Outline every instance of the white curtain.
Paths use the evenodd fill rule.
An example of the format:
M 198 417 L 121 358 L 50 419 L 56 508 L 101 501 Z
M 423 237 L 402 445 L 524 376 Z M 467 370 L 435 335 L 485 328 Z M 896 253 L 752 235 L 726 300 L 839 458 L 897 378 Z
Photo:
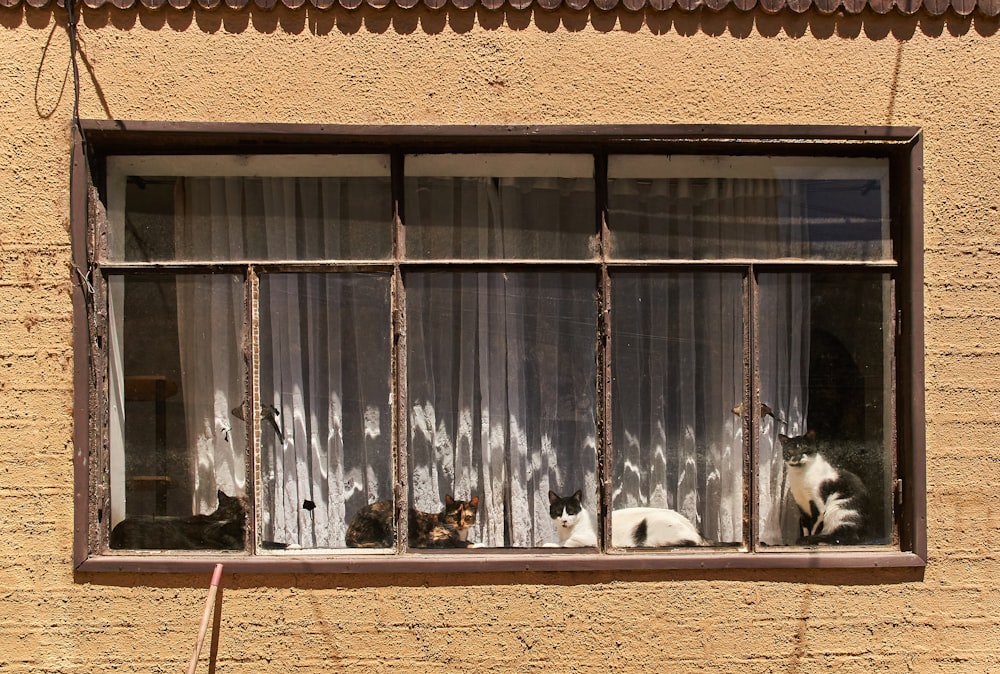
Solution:
M 409 436 L 412 504 L 419 510 L 440 511 L 446 493 L 461 499 L 481 497 L 478 524 L 471 539 L 490 547 L 531 547 L 555 540 L 548 512 L 548 491 L 596 493 L 596 370 L 595 366 L 596 274 L 580 272 L 416 272 L 407 275 Z
M 759 541 L 769 545 L 794 543 L 798 534 L 798 515 L 788 493 L 779 434 L 792 437 L 804 434 L 807 430 L 810 330 L 809 274 L 761 274 L 759 278 L 759 322 L 760 395 L 762 403 L 772 411 L 759 417 L 758 483 Z
M 193 513 L 209 513 L 218 505 L 217 491 L 221 490 L 232 496 L 246 496 L 246 421 L 238 411 L 245 397 L 247 371 L 242 361 L 241 348 L 244 342 L 245 303 L 242 279 L 238 276 L 197 274 L 176 276 L 178 332 L 182 395 L 187 442 L 193 478 Z M 214 181 L 178 181 L 175 192 L 174 244 L 176 257 L 182 259 L 222 259 L 243 257 L 244 229 L 240 221 L 241 210 L 232 204 L 239 199 L 238 181 L 218 179 Z
M 181 384 L 188 449 L 193 475 L 193 513 L 211 513 L 218 505 L 217 491 L 221 490 L 231 496 L 246 495 L 246 422 L 232 411 L 243 403 L 247 373 L 240 354 L 244 319 L 243 285 L 240 279 L 229 275 L 193 275 L 176 277 Z
M 320 274 L 259 272 L 260 407 L 250 413 L 261 417 L 262 536 L 265 545 L 312 547 L 343 547 L 347 520 L 366 502 L 391 496 L 391 467 L 389 394 L 389 276 L 385 274 Z M 178 182 L 175 234 L 177 258 L 219 260 L 296 260 L 354 255 L 355 229 L 340 221 L 352 212 L 346 205 L 373 196 L 338 178 L 187 178 Z M 243 325 L 246 307 L 241 289 L 227 293 L 219 288 L 232 277 L 210 276 L 178 281 L 178 309 L 188 443 L 197 467 L 196 501 L 214 502 L 216 489 L 245 493 L 243 430 L 230 432 L 241 420 L 246 392 Z
M 743 373 L 742 330 L 742 274 L 710 272 L 625 272 L 612 275 L 612 420 L 614 461 L 613 508 L 648 506 L 672 508 L 684 514 L 710 540 L 724 543 L 741 541 L 743 510 L 743 456 L 741 419 L 732 410 L 741 401 Z
M 597 274 L 592 272 L 524 271 L 498 269 L 470 271 L 414 271 L 406 274 L 408 407 L 411 506 L 424 511 L 440 511 L 447 493 L 464 500 L 477 495 L 481 500 L 477 526 L 469 538 L 490 547 L 532 547 L 556 540 L 548 509 L 548 492 L 596 494 L 596 384 Z M 516 179 L 468 178 L 414 181 L 407 201 L 408 248 L 414 242 L 418 256 L 511 258 L 588 256 L 593 227 L 593 184 L 591 179 L 522 178 Z
M 614 507 L 652 506 L 674 508 L 689 518 L 709 541 L 735 544 L 744 540 L 743 517 L 743 376 L 744 279 L 739 267 L 732 270 L 618 272 L 612 276 L 612 386 L 614 474 Z M 802 255 L 805 223 L 791 181 L 702 177 L 669 179 L 621 179 L 612 181 L 610 223 L 616 256 L 681 259 L 759 259 Z M 808 325 L 809 295 L 807 275 L 771 275 L 758 308 L 761 401 L 774 412 L 761 418 L 759 498 L 761 539 L 780 540 L 783 468 L 776 435 L 804 426 L 808 377 Z

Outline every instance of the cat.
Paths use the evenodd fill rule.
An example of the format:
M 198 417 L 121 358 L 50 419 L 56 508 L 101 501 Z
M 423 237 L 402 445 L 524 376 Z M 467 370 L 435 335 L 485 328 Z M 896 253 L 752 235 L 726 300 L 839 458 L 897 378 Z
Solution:
M 664 547 L 705 545 L 706 543 L 692 523 L 678 512 L 664 508 L 637 507 L 614 510 L 611 517 L 612 535 L 612 546 L 621 548 L 634 547 Z M 582 507 L 582 490 L 577 490 L 572 496 L 562 497 L 549 490 L 550 516 L 556 526 L 559 537 L 559 544 L 547 544 L 548 547 L 593 547 L 597 545 L 597 536 L 588 512 Z
M 126 518 L 117 524 L 111 532 L 109 544 L 112 549 L 181 549 L 242 550 L 245 546 L 246 507 L 243 498 L 227 495 L 221 490 L 217 490 L 218 508 L 209 515 L 175 516 L 146 516 Z
M 446 495 L 444 509 L 439 513 L 429 513 L 410 508 L 408 514 L 408 545 L 412 548 L 463 548 L 474 546 L 468 539 L 470 529 L 476 521 L 479 498 L 474 496 L 467 501 L 456 500 L 450 495 Z M 346 546 L 354 548 L 389 548 L 393 546 L 393 503 L 383 499 L 363 507 L 352 519 L 345 537 Z
M 858 544 L 864 537 L 870 520 L 868 491 L 860 477 L 851 471 L 835 466 L 820 443 L 816 431 L 812 430 L 803 435 L 794 437 L 779 435 L 788 478 L 789 490 L 800 514 L 798 544 L 805 545 L 822 543 L 839 544 Z

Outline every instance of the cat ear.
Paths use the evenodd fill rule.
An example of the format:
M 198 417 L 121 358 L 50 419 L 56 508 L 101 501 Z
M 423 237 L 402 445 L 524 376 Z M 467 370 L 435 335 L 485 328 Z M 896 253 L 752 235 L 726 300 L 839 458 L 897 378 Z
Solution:
M 548 493 L 548 497 L 551 505 L 555 504 L 555 503 L 559 498 L 559 497 L 555 492 L 550 490 Z
M 783 434 L 779 434 L 778 439 L 783 443 L 787 441 L 789 439 L 788 436 L 787 436 Z
M 582 490 L 578 490 L 573 494 L 573 498 L 580 502 L 581 503 L 583 502 L 582 495 Z
M 221 502 L 225 497 L 226 499 L 226 495 L 220 488 L 217 492 L 217 497 Z
M 809 430 L 806 434 L 806 438 L 811 442 L 815 441 L 817 438 L 817 431 L 815 430 Z
M 445 497 L 445 502 L 447 506 L 452 506 L 454 502 L 452 495 L 448 494 Z
M 470 507 L 474 510 L 478 508 L 479 502 L 479 498 L 480 497 L 476 496 L 470 499 L 468 503 Z

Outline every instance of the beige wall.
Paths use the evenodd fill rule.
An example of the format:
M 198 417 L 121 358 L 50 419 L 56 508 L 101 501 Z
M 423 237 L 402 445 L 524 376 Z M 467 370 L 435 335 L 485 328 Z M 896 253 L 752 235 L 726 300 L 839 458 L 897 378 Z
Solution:
M 862 15 L 857 18 L 729 13 L 581 13 L 453 11 L 302 11 L 86 11 L 80 32 L 85 57 L 80 108 L 82 117 L 162 120 L 394 124 L 784 123 L 921 126 L 925 131 L 926 342 L 929 563 L 925 571 L 747 572 L 336 577 L 226 577 L 218 672 L 681 671 L 1000 672 L 1000 448 L 1000 128 L 1000 39 L 997 20 Z M 73 89 L 61 11 L 0 8 L 0 513 L 0 672 L 180 671 L 187 665 L 205 598 L 207 578 L 150 575 L 74 576 L 72 565 L 72 373 L 68 214 L 69 125 Z

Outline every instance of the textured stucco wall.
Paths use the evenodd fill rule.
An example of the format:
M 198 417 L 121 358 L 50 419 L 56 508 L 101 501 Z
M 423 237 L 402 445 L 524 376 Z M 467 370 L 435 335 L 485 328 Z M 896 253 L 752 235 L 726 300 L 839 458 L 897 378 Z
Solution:
M 997 21 L 955 18 L 693 13 L 416 11 L 116 11 L 85 11 L 81 31 L 82 117 L 162 120 L 345 123 L 722 123 L 912 125 L 924 128 L 929 564 L 924 574 L 896 570 L 598 574 L 225 578 L 218 672 L 679 671 L 1000 672 L 1000 454 L 996 438 L 1000 423 L 1000 198 L 997 193 L 1000 170 L 1000 38 Z M 69 121 L 73 105 L 68 44 L 61 11 L 0 7 L 0 508 L 0 672 L 182 671 L 191 653 L 209 579 L 152 575 L 74 576 L 72 568 L 72 373 L 68 213 Z

